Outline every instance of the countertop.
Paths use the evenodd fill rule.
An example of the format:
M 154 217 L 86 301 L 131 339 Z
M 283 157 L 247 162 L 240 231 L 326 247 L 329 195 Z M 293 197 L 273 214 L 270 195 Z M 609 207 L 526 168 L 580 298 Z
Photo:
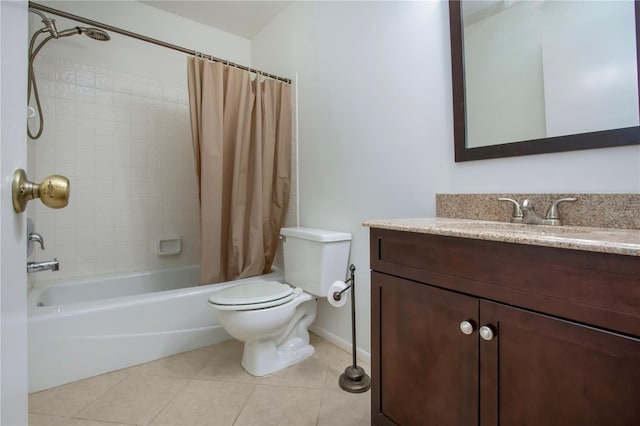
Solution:
M 640 230 L 634 229 L 598 228 L 575 226 L 553 226 L 518 224 L 503 222 L 433 217 L 421 218 L 394 219 L 382 220 L 367 220 L 362 224 L 368 227 L 411 232 L 513 243 L 617 254 L 635 256 L 640 256 Z

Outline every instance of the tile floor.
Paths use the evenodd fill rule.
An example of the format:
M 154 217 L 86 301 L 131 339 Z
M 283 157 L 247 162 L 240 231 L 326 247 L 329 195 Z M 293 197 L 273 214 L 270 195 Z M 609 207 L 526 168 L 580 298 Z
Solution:
M 316 350 L 310 358 L 294 366 L 261 378 L 254 377 L 245 372 L 240 365 L 242 343 L 233 340 L 42 391 L 29 396 L 29 425 L 111 426 L 116 425 L 179 425 L 184 426 L 207 425 L 370 425 L 370 393 L 352 394 L 342 391 L 338 385 L 338 377 L 351 361 L 351 355 L 312 333 L 311 340 Z M 369 375 L 369 365 L 363 365 Z

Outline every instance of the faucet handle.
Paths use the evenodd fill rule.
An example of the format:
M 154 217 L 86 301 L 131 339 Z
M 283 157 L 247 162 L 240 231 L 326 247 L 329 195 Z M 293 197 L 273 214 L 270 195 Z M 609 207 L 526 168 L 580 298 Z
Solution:
M 521 223 L 523 219 L 523 214 L 520 205 L 516 200 L 508 198 L 498 198 L 498 201 L 505 201 L 513 203 L 513 209 L 512 213 L 511 222 L 516 223 Z
M 43 236 L 38 233 L 34 232 L 30 232 L 28 236 L 28 240 L 31 244 L 35 242 L 39 243 L 42 250 L 45 250 Z
M 558 220 L 560 219 L 559 214 L 558 204 L 565 202 L 573 202 L 577 201 L 577 198 L 569 197 L 571 198 L 565 198 L 559 199 L 553 202 L 550 206 L 546 214 L 546 219 L 551 220 Z

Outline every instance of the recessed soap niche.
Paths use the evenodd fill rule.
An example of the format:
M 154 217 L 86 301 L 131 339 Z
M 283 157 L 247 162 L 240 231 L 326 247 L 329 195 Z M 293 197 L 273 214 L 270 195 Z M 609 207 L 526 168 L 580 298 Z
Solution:
M 157 256 L 176 256 L 180 254 L 182 250 L 182 242 L 180 237 L 173 237 L 171 238 L 165 238 L 157 240 L 157 248 L 156 252 Z

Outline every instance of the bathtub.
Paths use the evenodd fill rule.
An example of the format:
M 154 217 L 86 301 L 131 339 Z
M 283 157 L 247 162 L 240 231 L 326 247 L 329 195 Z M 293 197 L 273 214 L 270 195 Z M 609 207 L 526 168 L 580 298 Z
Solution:
M 29 392 L 33 392 L 220 342 L 229 338 L 218 322 L 214 310 L 209 307 L 207 301 L 211 293 L 231 286 L 254 281 L 282 280 L 282 271 L 275 269 L 270 274 L 226 283 L 197 286 L 199 267 L 195 266 L 150 272 L 145 272 L 48 284 L 31 289 L 28 296 Z

